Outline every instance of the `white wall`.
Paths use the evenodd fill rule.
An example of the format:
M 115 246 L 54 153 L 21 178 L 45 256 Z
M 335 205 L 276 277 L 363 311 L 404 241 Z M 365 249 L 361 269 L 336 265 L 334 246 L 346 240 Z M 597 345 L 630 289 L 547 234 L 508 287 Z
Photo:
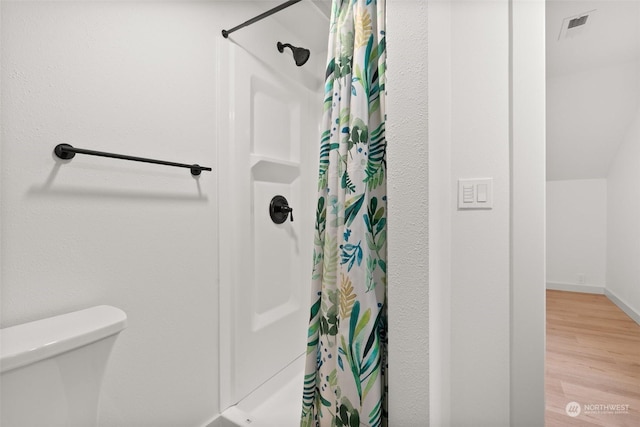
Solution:
M 549 76 L 547 80 L 547 148 L 547 180 L 558 180 L 606 178 L 610 164 L 618 146 L 631 122 L 638 103 L 638 61 L 628 61 L 567 74 Z
M 607 179 L 586 179 L 577 180 L 547 181 L 547 229 L 546 233 L 547 251 L 547 277 L 548 287 L 561 289 L 566 284 L 587 291 L 589 286 L 600 292 L 606 285 L 607 209 Z
M 387 34 L 394 34 L 388 38 L 387 112 L 389 228 L 388 249 L 389 264 L 388 289 L 389 311 L 389 425 L 408 426 L 426 423 L 429 418 L 429 331 L 428 268 L 429 258 L 427 217 L 429 212 L 429 201 L 427 195 L 427 42 L 426 37 L 427 3 L 418 1 L 390 0 L 387 7 Z
M 607 267 L 606 271 L 607 289 L 636 313 L 636 322 L 640 317 L 640 110 L 638 110 L 634 121 L 627 133 L 611 166 L 607 183 L 608 198 L 607 239 Z
M 544 424 L 545 406 L 544 376 L 545 342 L 545 142 L 545 8 L 547 3 L 543 0 L 513 0 L 510 5 L 511 13 L 510 65 L 511 71 L 510 92 L 511 114 L 510 144 L 511 168 L 511 267 L 510 394 L 510 426 L 524 425 L 538 426 Z
M 448 426 L 451 421 L 451 289 L 451 203 L 455 196 L 449 191 L 451 179 L 451 78 L 451 9 L 449 1 L 430 1 L 427 25 L 429 61 L 428 70 L 428 98 L 429 105 L 428 148 L 429 218 L 429 349 L 429 375 L 430 421 L 432 426 Z
M 516 367 L 511 367 L 511 342 L 510 219 L 510 122 L 509 1 L 430 1 L 427 20 L 417 2 L 389 1 L 389 32 L 398 38 L 389 40 L 389 185 L 390 217 L 403 228 L 389 235 L 390 265 L 390 310 L 402 310 L 390 325 L 390 412 L 392 425 L 426 425 L 426 418 L 418 418 L 414 402 L 419 398 L 433 426 L 510 426 L 512 396 L 522 404 L 514 409 L 513 424 L 539 421 L 543 415 L 543 374 L 544 294 L 542 226 L 545 218 L 540 208 L 517 226 L 536 230 L 540 238 L 524 251 L 525 278 L 518 276 L 518 287 L 530 287 L 532 292 L 518 288 L 518 298 L 536 302 L 529 305 L 535 316 L 518 317 L 526 326 L 517 330 L 533 337 L 534 349 L 528 359 L 515 351 Z M 521 55 L 519 65 L 525 64 L 535 78 L 517 87 L 534 87 L 535 93 L 520 91 L 518 101 L 523 113 L 518 119 L 519 143 L 526 156 L 533 152 L 540 163 L 522 173 L 525 188 L 535 183 L 530 203 L 543 208 L 544 105 L 543 92 L 543 5 L 535 1 L 535 7 L 520 17 L 531 23 L 530 12 L 534 12 L 533 31 L 519 33 L 533 56 Z M 456 211 L 456 179 L 493 176 L 496 202 L 492 211 Z M 407 388 L 409 374 L 421 378 L 425 374 L 424 317 L 428 313 L 429 389 Z M 428 132 L 425 136 L 424 107 L 421 101 L 426 83 L 421 79 L 428 68 Z M 428 28 L 428 61 L 413 39 L 423 41 L 424 21 Z M 415 142 L 426 143 L 428 137 L 428 171 L 424 151 Z M 423 270 L 426 260 L 422 253 L 428 240 L 428 271 Z M 397 369 L 403 369 L 402 378 L 394 380 Z M 428 286 L 429 292 L 428 301 L 420 287 Z M 394 123 L 394 117 L 403 117 L 400 123 Z M 533 122 L 534 132 L 526 131 Z M 406 304 L 398 309 L 398 300 Z M 428 199 L 428 212 L 423 206 Z
M 116 342 L 105 380 L 102 398 L 101 424 L 112 426 L 202 426 L 218 412 L 217 223 L 216 173 L 203 172 L 197 180 L 187 170 L 84 156 L 79 156 L 67 163 L 56 160 L 51 152 L 56 144 L 64 142 L 79 147 L 210 166 L 216 164 L 215 76 L 216 70 L 214 42 L 218 34 L 216 9 L 205 3 L 57 2 L 2 2 L 2 327 L 100 304 L 112 304 L 127 312 L 129 325 Z
M 456 195 L 458 178 L 493 177 L 494 202 L 493 211 L 456 211 L 457 196 L 452 198 L 451 271 L 451 424 L 457 426 L 509 426 L 509 324 L 510 320 L 509 237 L 509 10 L 508 1 L 453 1 L 452 6 L 451 43 L 452 79 L 452 130 L 450 191 Z

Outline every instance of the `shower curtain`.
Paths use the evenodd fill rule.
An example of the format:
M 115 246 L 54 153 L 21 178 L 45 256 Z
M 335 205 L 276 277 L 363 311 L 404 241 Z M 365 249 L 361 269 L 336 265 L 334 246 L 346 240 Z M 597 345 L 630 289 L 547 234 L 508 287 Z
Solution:
M 385 0 L 333 0 L 331 17 L 324 103 L 323 130 L 321 138 L 319 181 L 315 228 L 312 282 L 312 291 L 301 426 L 387 426 L 387 353 L 386 208 L 385 69 Z

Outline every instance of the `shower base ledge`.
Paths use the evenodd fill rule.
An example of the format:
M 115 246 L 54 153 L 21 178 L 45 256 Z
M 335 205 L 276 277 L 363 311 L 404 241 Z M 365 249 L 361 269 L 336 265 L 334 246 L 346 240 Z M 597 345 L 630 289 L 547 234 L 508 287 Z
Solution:
M 220 417 L 220 427 L 299 427 L 300 421 L 305 361 L 305 355 L 302 354 L 290 364 L 235 405 L 225 410 Z

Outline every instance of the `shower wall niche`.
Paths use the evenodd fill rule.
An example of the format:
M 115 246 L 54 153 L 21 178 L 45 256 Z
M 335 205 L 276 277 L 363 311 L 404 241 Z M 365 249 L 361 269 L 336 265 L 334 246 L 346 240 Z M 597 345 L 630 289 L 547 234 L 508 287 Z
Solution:
M 223 41 L 219 58 L 221 81 L 219 92 L 220 123 L 219 182 L 220 229 L 221 373 L 221 410 L 235 404 L 290 364 L 305 352 L 309 311 L 313 229 L 315 209 L 319 128 L 322 111 L 322 71 L 314 69 L 311 60 L 304 71 L 276 50 L 274 38 L 272 49 L 260 51 L 239 43 Z M 277 195 L 285 196 L 293 210 L 293 219 L 277 225 L 270 219 L 269 206 L 272 198 Z M 323 62 L 326 54 L 313 52 L 323 58 L 315 61 Z

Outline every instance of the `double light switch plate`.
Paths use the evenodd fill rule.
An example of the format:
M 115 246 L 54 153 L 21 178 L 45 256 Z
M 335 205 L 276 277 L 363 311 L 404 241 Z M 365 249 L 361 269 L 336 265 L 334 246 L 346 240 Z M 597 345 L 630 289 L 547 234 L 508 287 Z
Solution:
M 493 178 L 482 178 L 478 179 L 458 179 L 458 209 L 492 209 L 493 205 Z

